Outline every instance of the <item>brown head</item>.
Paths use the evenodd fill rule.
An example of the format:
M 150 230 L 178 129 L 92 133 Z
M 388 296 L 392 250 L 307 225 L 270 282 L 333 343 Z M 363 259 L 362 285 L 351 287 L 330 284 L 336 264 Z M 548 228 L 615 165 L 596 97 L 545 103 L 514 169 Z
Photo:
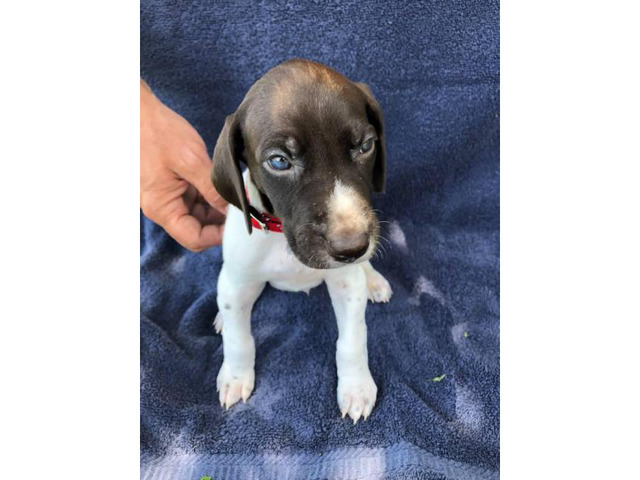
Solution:
M 253 85 L 236 112 L 227 117 L 214 151 L 212 179 L 217 190 L 227 201 L 242 210 L 250 233 L 252 229 L 240 165 L 245 164 L 265 206 L 270 213 L 282 219 L 284 233 L 292 251 L 301 262 L 313 268 L 333 268 L 370 258 L 375 250 L 379 234 L 379 224 L 371 204 L 371 193 L 384 190 L 386 158 L 382 112 L 367 85 L 352 82 L 340 74 L 321 64 L 304 60 L 291 60 L 272 69 Z

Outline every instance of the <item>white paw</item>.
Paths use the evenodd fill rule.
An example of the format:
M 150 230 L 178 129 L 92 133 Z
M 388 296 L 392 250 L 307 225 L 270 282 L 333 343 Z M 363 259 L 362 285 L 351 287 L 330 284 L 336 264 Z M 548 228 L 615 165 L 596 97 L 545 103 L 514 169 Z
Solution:
M 255 375 L 253 368 L 241 371 L 230 371 L 223 360 L 223 364 L 217 377 L 217 390 L 219 394 L 220 405 L 227 409 L 242 399 L 245 403 L 254 389 Z
M 341 414 L 343 419 L 347 414 L 353 419 L 354 425 L 361 416 L 366 420 L 371 413 L 376 401 L 377 387 L 368 371 L 361 376 L 339 377 L 338 381 L 337 398 Z
M 217 334 L 221 334 L 223 329 L 223 320 L 222 316 L 220 312 L 219 311 L 215 318 L 214 323 L 214 327 Z
M 393 293 L 389 283 L 379 272 L 373 270 L 367 274 L 368 299 L 374 302 L 388 302 L 390 299 Z

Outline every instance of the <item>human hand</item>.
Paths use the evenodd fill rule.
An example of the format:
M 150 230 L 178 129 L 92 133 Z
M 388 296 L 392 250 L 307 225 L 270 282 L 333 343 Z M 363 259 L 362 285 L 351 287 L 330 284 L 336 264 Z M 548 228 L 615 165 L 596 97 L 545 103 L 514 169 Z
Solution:
M 167 107 L 154 96 L 148 86 L 141 81 L 140 102 L 140 205 L 144 215 L 161 226 L 180 244 L 193 251 L 200 251 L 221 243 L 225 215 L 228 204 L 216 191 L 210 179 L 211 164 L 204 141 L 193 127 L 181 116 Z

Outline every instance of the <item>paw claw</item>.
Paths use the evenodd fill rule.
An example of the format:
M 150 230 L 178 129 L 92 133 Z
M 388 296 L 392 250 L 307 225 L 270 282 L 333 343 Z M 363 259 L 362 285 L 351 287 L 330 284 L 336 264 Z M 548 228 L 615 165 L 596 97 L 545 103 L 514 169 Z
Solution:
M 341 406 L 341 414 L 341 418 L 344 419 L 348 412 L 351 405 L 351 397 L 348 393 L 343 398 L 342 406 L 339 401 L 339 406 Z
M 219 398 L 221 406 L 227 410 L 242 399 L 245 404 L 253 390 L 255 375 L 253 369 L 238 372 L 230 373 L 224 363 L 223 364 L 217 378 L 217 388 L 219 392 Z
M 366 421 L 370 415 L 372 411 L 374 404 L 372 403 L 365 403 L 365 405 L 363 413 L 363 420 Z
M 253 388 L 253 386 L 252 385 L 250 389 L 249 386 L 245 385 L 242 389 L 242 395 L 241 395 L 243 403 L 246 403 L 252 392 Z
M 393 293 L 389 283 L 379 272 L 374 270 L 367 274 L 368 299 L 373 302 L 380 303 L 378 302 L 388 303 Z
M 217 334 L 221 334 L 223 330 L 223 320 L 222 316 L 220 312 L 219 311 L 215 318 L 214 323 L 214 327 L 215 331 Z
M 377 388 L 368 370 L 365 375 L 342 378 L 339 377 L 338 384 L 338 401 L 343 419 L 347 413 L 355 425 L 360 418 L 367 419 L 371 412 L 375 404 L 377 392 Z
M 351 410 L 350 410 L 349 414 L 353 421 L 354 426 L 360 418 L 361 416 L 361 409 L 362 411 L 361 405 L 357 401 Z

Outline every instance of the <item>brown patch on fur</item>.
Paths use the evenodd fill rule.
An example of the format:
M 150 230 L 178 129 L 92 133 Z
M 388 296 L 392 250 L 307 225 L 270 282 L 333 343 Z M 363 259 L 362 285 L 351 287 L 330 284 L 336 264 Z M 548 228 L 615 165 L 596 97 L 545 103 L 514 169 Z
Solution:
M 347 85 L 351 83 L 346 77 L 324 65 L 311 61 L 295 59 L 281 65 L 278 74 L 278 81 L 273 83 L 271 110 L 272 114 L 277 115 L 287 106 L 292 102 L 296 95 L 296 91 L 311 84 L 315 84 L 323 86 L 329 90 L 339 92 Z
M 273 89 L 271 105 L 271 110 L 273 115 L 277 115 L 285 109 L 285 107 L 289 105 L 294 95 L 294 85 L 290 82 L 278 82 L 274 85 Z
M 306 71 L 309 79 L 320 83 L 332 90 L 340 90 L 344 84 L 349 82 L 344 76 L 324 65 L 314 62 L 306 61 Z

